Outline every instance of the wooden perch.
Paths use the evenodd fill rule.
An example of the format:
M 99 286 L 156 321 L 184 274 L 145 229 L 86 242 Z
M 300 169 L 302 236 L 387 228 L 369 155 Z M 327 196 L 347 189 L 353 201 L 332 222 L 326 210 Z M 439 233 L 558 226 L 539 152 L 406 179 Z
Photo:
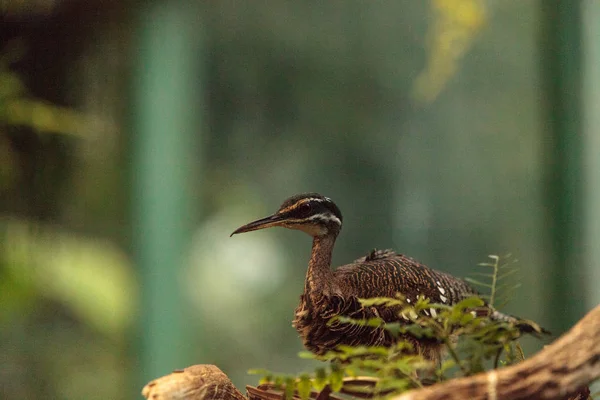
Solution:
M 588 385 L 600 377 L 600 306 L 597 306 L 563 336 L 531 358 L 516 365 L 471 376 L 452 380 L 421 389 L 410 391 L 393 398 L 393 400 L 434 400 L 438 399 L 507 400 L 545 399 L 550 400 L 585 400 L 589 395 Z M 160 400 L 246 400 L 222 371 L 213 365 L 195 365 L 155 380 L 145 386 L 142 393 L 147 399 Z M 248 387 L 249 400 L 277 400 L 283 398 L 281 391 L 277 392 L 268 386 Z M 330 390 L 326 387 L 320 394 L 314 393 L 312 397 L 320 400 L 335 399 L 329 394 Z

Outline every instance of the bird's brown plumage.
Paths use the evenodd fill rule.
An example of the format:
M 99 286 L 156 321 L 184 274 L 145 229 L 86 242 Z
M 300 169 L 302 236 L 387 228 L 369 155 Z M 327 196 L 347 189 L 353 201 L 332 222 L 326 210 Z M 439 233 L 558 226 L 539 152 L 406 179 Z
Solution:
M 306 285 L 295 313 L 293 324 L 303 341 L 305 347 L 316 354 L 321 354 L 334 349 L 339 345 L 352 345 L 390 346 L 400 339 L 381 326 L 376 328 L 334 321 L 330 321 L 333 316 L 342 316 L 358 319 L 380 318 L 386 322 L 406 322 L 400 315 L 397 309 L 386 307 L 363 307 L 358 300 L 362 298 L 385 297 L 394 297 L 400 292 L 408 302 L 416 302 L 418 296 L 422 296 L 436 303 L 453 304 L 476 293 L 470 286 L 463 281 L 445 273 L 431 269 L 413 259 L 388 250 L 371 253 L 349 264 L 338 267 L 332 274 L 332 291 L 311 291 L 310 285 Z M 422 338 L 418 340 L 411 336 L 405 336 L 400 338 L 411 342 L 414 348 L 428 359 L 438 361 L 440 356 L 439 351 L 440 344 L 436 341 Z M 307 275 L 307 283 L 312 278 Z
M 358 319 L 380 318 L 387 322 L 405 322 L 409 319 L 393 308 L 376 306 L 364 308 L 358 299 L 380 297 L 394 297 L 400 293 L 410 304 L 422 296 L 434 303 L 451 305 L 477 293 L 466 282 L 446 273 L 430 269 L 412 258 L 397 254 L 393 250 L 374 251 L 350 264 L 341 266 L 333 271 L 330 267 L 333 248 L 342 223 L 342 216 L 337 206 L 329 199 L 316 193 L 308 193 L 288 198 L 276 213 L 271 216 L 249 223 L 237 229 L 233 234 L 276 226 L 280 226 L 304 231 L 314 238 L 303 292 L 293 322 L 306 348 L 317 354 L 323 354 L 341 345 L 376 345 L 389 346 L 399 340 L 382 327 L 372 327 L 346 323 L 332 318 L 342 316 Z M 428 359 L 438 361 L 440 357 L 440 344 L 434 340 L 405 336 L 400 339 L 411 341 L 416 351 Z M 502 321 L 517 322 L 516 318 L 488 309 L 493 317 Z M 422 312 L 435 317 L 435 308 Z

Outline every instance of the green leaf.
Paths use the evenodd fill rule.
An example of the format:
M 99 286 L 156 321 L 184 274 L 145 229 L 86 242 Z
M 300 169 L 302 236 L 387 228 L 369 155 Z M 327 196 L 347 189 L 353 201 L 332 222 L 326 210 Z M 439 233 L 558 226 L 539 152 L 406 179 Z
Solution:
M 443 361 L 439 369 L 438 368 L 438 373 L 442 375 L 444 374 L 450 369 L 456 366 L 456 362 L 455 361 L 451 359 L 446 359 L 448 360 Z
M 343 379 L 344 375 L 343 370 L 337 363 L 335 363 L 331 365 L 330 385 L 332 390 L 332 391 L 336 392 L 340 391 L 343 385 Z
M 474 272 L 471 275 L 475 276 L 479 276 L 489 278 L 491 278 L 495 275 L 492 273 L 486 273 L 478 272 Z
M 402 299 L 398 299 L 383 297 L 375 297 L 377 298 L 359 299 L 360 302 L 363 307 L 382 306 L 392 307 L 395 306 L 402 306 L 407 303 Z
M 470 324 L 471 323 L 475 320 L 475 317 L 470 313 L 466 313 L 462 315 L 462 316 L 459 323 L 461 326 L 465 326 Z
M 480 266 L 484 266 L 495 267 L 495 264 L 489 263 L 479 263 L 476 265 Z
M 456 304 L 455 308 L 458 308 L 462 310 L 473 308 L 481 307 L 485 304 L 484 303 L 479 297 L 474 296 L 462 300 L 458 303 Z
M 274 382 L 273 376 L 271 374 L 267 374 L 260 378 L 260 384 L 264 384 Z
M 393 336 L 398 336 L 398 335 L 400 332 L 400 328 L 401 324 L 398 322 L 394 322 L 396 323 L 386 323 L 384 327 L 384 329 L 385 329 L 390 332 Z
M 348 317 L 342 316 L 335 316 L 328 321 L 328 326 L 337 323 L 345 323 L 359 326 L 378 327 L 382 326 L 385 322 L 380 318 L 360 319 L 356 319 Z
M 268 370 L 259 368 L 257 369 L 250 369 L 246 372 L 250 375 L 260 375 L 262 376 L 270 374 L 270 373 Z
M 395 349 L 397 352 L 408 351 L 406 352 L 411 352 L 415 349 L 412 343 L 406 340 L 399 340 L 396 344 Z
M 315 359 L 316 357 L 316 355 L 315 354 L 308 351 L 301 351 L 298 353 L 298 357 L 302 359 Z
M 378 385 L 378 390 L 382 392 L 386 392 L 387 391 L 392 390 L 396 392 L 403 392 L 413 387 L 410 379 L 404 378 L 398 378 L 400 379 L 387 380 Z
M 417 338 L 421 338 L 425 337 L 428 338 L 432 338 L 436 337 L 435 333 L 433 329 L 429 327 L 424 327 L 417 324 L 410 324 L 408 325 L 404 325 L 399 328 L 401 333 L 405 334 L 409 334 Z
M 285 383 L 285 399 L 288 400 L 293 398 L 295 389 L 295 379 L 292 377 L 286 377 L 284 381 Z
M 273 380 L 275 387 L 280 388 L 283 386 L 285 377 L 278 375 L 276 375 Z
M 312 386 L 310 378 L 311 377 L 307 374 L 301 374 L 299 380 L 297 384 L 297 387 L 298 393 L 302 400 L 307 400 L 310 396 Z
M 327 384 L 327 374 L 324 368 L 320 367 L 315 370 L 315 377 L 314 386 L 316 390 L 321 391 Z
M 472 284 L 485 287 L 491 288 L 493 286 L 490 284 L 486 283 L 467 277 L 463 279 Z

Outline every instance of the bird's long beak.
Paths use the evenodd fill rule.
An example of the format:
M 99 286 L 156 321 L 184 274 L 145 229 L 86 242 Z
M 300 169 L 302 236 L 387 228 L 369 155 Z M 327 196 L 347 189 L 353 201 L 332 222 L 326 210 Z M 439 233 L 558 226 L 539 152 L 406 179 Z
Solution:
M 277 214 L 275 214 L 268 217 L 263 218 L 249 223 L 240 227 L 233 232 L 230 237 L 236 234 L 248 232 L 277 226 L 281 226 L 284 219 L 283 217 Z

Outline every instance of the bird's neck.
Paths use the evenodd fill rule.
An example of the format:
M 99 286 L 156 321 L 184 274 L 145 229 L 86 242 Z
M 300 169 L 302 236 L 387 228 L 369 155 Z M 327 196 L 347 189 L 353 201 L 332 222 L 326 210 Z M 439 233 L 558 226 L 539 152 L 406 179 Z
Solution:
M 313 239 L 312 252 L 308 267 L 305 284 L 305 293 L 312 296 L 318 294 L 329 295 L 336 291 L 334 286 L 333 273 L 330 267 L 332 254 L 336 238 L 336 235 L 325 235 L 327 236 L 315 237 Z

